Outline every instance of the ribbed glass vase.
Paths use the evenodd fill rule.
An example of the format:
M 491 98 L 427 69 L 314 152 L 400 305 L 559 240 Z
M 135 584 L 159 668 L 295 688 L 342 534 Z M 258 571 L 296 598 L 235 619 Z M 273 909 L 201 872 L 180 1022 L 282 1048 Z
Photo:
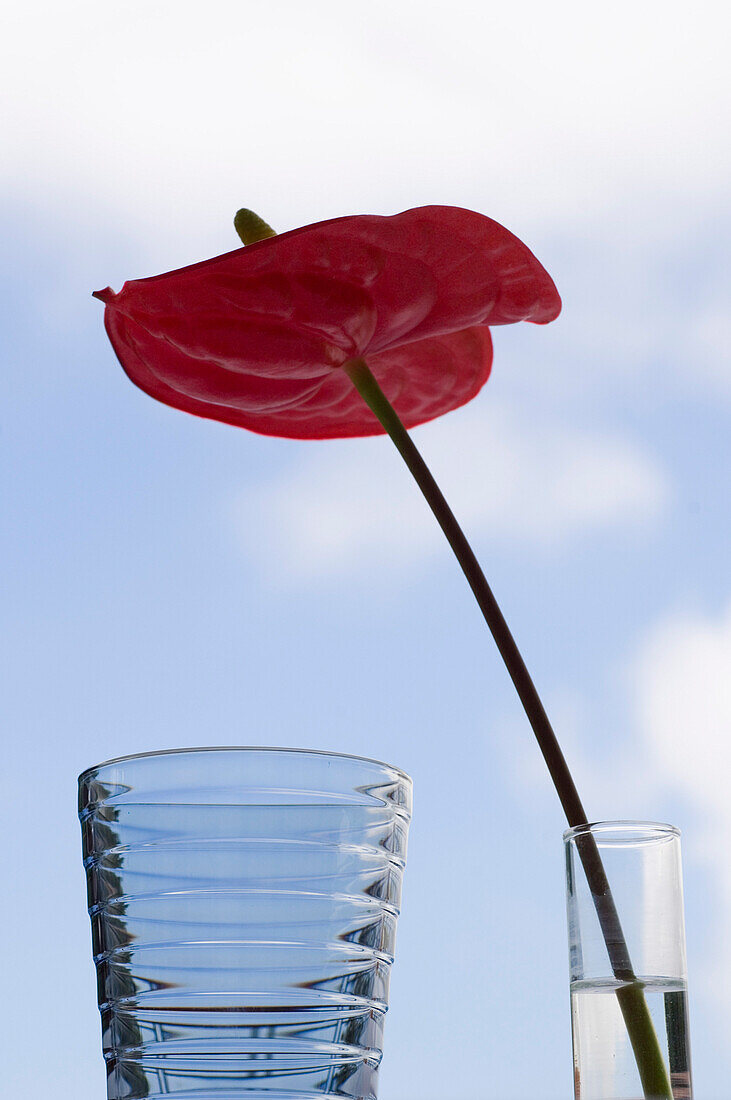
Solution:
M 80 778 L 80 813 L 109 1100 L 173 1095 L 179 1100 L 312 1100 L 324 1096 L 375 1100 L 411 805 L 411 782 L 403 772 L 376 761 L 334 754 L 277 749 L 223 748 L 174 751 L 116 759 L 84 772 Z

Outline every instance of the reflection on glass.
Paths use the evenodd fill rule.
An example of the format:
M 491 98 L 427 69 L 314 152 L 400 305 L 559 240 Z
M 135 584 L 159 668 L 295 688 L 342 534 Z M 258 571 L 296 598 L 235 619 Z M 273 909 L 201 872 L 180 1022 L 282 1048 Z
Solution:
M 401 772 L 375 762 L 334 755 L 266 750 L 202 750 L 124 759 L 84 773 L 80 781 L 80 810 L 110 1100 L 177 1094 L 179 1098 L 298 1100 L 325 1095 L 375 1100 L 410 812 L 410 782 Z

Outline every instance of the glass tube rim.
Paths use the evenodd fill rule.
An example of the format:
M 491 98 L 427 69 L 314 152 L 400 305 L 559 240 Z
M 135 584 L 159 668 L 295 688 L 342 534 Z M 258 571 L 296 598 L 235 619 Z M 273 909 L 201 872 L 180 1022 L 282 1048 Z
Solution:
M 680 839 L 680 830 L 672 824 L 650 820 L 632 819 L 618 819 L 616 820 L 605 820 L 577 825 L 566 830 L 563 834 L 563 840 L 567 846 L 582 836 L 592 835 L 600 846 L 619 847 L 623 846 L 666 842 L 673 839 Z

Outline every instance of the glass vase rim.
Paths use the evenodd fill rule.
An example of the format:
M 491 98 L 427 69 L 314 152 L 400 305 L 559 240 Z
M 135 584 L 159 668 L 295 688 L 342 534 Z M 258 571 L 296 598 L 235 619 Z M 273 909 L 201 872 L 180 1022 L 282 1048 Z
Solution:
M 376 758 L 330 750 L 326 750 L 280 746 L 230 745 L 218 745 L 216 746 L 202 746 L 182 747 L 133 753 L 110 758 L 83 770 L 78 777 L 78 782 L 82 783 L 85 777 L 108 767 L 163 756 L 176 756 L 195 753 L 204 754 L 223 753 L 228 752 L 277 755 L 294 754 L 311 757 L 321 757 L 344 760 L 362 764 L 374 765 L 397 774 L 399 778 L 410 786 L 414 785 L 410 775 L 399 767 Z
M 631 841 L 637 842 L 680 838 L 681 834 L 679 828 L 669 823 L 639 819 L 608 819 L 595 822 L 583 823 L 566 829 L 563 834 L 564 843 L 568 844 L 578 837 L 592 835 L 602 839 L 606 843 L 622 844 Z

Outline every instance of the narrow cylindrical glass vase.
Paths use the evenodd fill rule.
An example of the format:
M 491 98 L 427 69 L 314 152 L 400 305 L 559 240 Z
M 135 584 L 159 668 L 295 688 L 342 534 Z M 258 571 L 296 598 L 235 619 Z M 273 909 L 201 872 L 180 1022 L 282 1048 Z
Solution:
M 680 838 L 677 828 L 659 823 L 618 821 L 579 826 L 564 833 L 566 861 L 571 1007 L 575 1100 L 692 1100 L 688 1022 L 687 987 Z M 598 858 L 610 889 L 597 898 L 591 893 L 585 867 L 593 867 L 595 877 Z M 614 958 L 624 955 L 624 967 L 618 974 L 610 962 L 606 938 L 608 906 L 614 913 Z M 604 931 L 597 913 L 605 912 Z M 648 1075 L 661 1083 L 647 1086 Z
M 402 771 L 375 761 L 342 755 L 292 750 L 222 748 L 175 751 L 116 759 L 84 772 L 80 778 L 80 813 L 109 1100 L 172 1096 L 184 1100 L 313 1100 L 326 1096 L 375 1100 L 411 804 L 411 781 Z

